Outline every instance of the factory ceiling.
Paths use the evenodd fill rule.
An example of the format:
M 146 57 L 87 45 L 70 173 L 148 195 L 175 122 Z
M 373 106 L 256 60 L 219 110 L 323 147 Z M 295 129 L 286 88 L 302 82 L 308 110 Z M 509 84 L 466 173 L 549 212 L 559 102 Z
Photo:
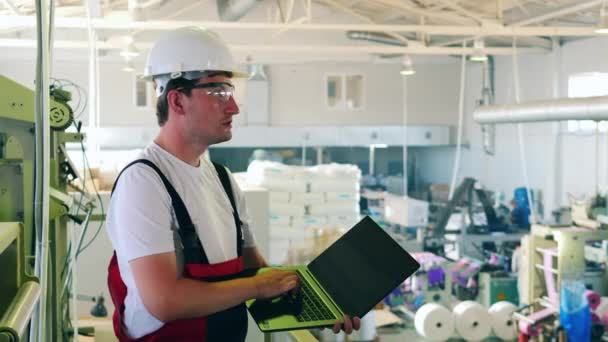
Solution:
M 165 30 L 186 25 L 200 25 L 216 31 L 226 39 L 240 62 L 281 63 L 299 61 L 328 60 L 373 60 L 402 55 L 425 56 L 450 56 L 473 53 L 475 40 L 483 42 L 484 53 L 495 55 L 509 55 L 515 50 L 521 54 L 550 52 L 555 45 L 577 39 L 602 35 L 595 32 L 601 21 L 600 14 L 605 0 L 369 0 L 177 0 L 54 0 L 55 12 L 54 45 L 57 49 L 76 50 L 89 48 L 89 38 L 94 37 L 96 47 L 108 55 L 117 55 L 128 46 L 145 51 L 158 34 Z M 0 47 L 26 48 L 35 46 L 35 8 L 33 0 L 0 0 Z

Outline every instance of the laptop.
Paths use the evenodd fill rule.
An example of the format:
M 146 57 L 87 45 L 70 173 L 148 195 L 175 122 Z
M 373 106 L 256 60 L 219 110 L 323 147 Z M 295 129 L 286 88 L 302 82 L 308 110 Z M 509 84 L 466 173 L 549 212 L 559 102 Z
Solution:
M 306 266 L 286 266 L 277 268 L 297 271 L 300 279 L 300 288 L 296 291 L 271 299 L 259 300 L 253 299 L 246 302 L 248 310 L 262 332 L 268 332 L 333 326 L 337 320 L 343 323 L 343 315 L 362 317 L 386 296 L 419 268 L 418 262 L 398 244 L 375 222 L 368 216 L 363 219 Z M 263 268 L 257 272 L 263 272 L 272 268 Z

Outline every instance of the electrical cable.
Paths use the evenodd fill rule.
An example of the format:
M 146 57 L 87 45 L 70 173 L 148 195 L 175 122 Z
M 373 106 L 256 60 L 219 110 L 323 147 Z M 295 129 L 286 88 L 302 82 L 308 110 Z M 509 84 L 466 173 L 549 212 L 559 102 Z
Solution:
M 460 87 L 459 108 L 458 127 L 457 142 L 456 151 L 450 186 L 448 199 L 451 200 L 453 196 L 455 190 L 457 177 L 458 175 L 460 164 L 462 145 L 463 126 L 464 106 L 464 95 L 466 76 L 466 54 L 463 53 L 461 63 L 461 78 Z M 463 42 L 463 48 L 466 48 L 466 42 Z
M 522 172 L 526 189 L 526 194 L 530 211 L 530 220 L 532 224 L 537 223 L 534 207 L 534 203 L 532 202 L 532 198 L 528 174 L 527 164 L 525 156 L 525 143 L 523 131 L 523 124 L 518 122 L 517 126 L 518 134 L 519 150 Z M 518 66 L 516 37 L 513 37 L 513 76 L 514 87 L 515 103 L 520 103 L 520 90 Z
M 96 197 L 98 200 L 102 218 L 99 222 L 99 225 L 93 237 L 82 247 L 77 250 L 76 256 L 78 256 L 92 244 L 98 236 L 105 221 L 105 212 L 103 203 L 102 199 L 94 182 L 92 182 L 93 188 L 95 192 Z M 80 144 L 83 154 L 84 160 L 90 173 L 90 164 L 86 155 L 84 145 L 81 140 Z M 84 235 L 84 230 L 83 233 Z

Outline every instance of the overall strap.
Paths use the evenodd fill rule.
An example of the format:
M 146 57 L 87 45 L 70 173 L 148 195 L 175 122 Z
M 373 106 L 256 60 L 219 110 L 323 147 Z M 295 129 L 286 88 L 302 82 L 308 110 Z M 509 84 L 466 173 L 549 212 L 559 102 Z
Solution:
M 231 183 L 230 178 L 226 169 L 223 165 L 213 162 L 212 163 L 215 168 L 225 192 L 227 195 L 231 204 L 233 211 L 233 215 L 237 231 L 237 254 L 239 257 L 242 256 L 243 245 L 244 239 L 242 229 L 242 222 L 239 216 L 235 201 Z
M 208 264 L 208 260 L 205 252 L 202 246 L 188 212 L 183 201 L 175 189 L 163 173 L 154 163 L 147 159 L 137 159 L 129 164 L 121 171 L 116 180 L 112 189 L 112 194 L 118 182 L 118 179 L 126 169 L 135 164 L 141 163 L 146 165 L 153 169 L 158 174 L 171 198 L 172 204 L 178 223 L 178 230 L 182 241 L 184 258 L 185 262 L 190 262 L 195 261 L 199 263 Z

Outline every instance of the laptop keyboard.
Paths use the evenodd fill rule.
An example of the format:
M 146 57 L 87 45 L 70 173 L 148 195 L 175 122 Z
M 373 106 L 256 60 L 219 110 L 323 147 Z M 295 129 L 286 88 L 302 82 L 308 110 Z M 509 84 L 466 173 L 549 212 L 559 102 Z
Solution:
M 301 276 L 300 279 L 300 287 L 302 302 L 302 310 L 296 317 L 299 322 L 306 322 L 323 320 L 334 319 L 335 317 L 315 293 L 311 288 L 307 281 Z

